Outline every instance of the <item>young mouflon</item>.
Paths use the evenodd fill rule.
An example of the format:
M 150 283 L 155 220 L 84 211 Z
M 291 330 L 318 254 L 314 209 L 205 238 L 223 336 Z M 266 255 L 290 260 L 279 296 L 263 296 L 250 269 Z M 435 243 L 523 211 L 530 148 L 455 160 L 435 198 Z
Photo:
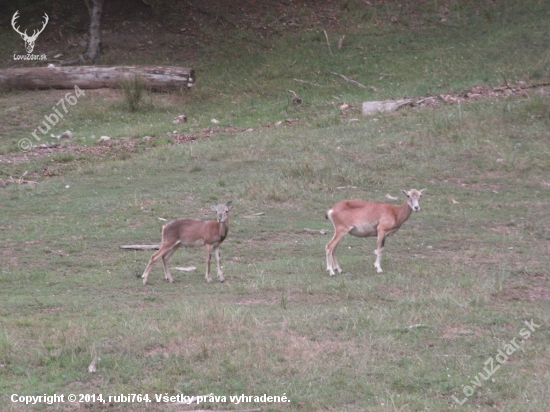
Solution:
M 206 255 L 206 281 L 210 283 L 212 280 L 210 276 L 210 263 L 212 249 L 214 252 L 217 263 L 217 277 L 221 283 L 225 280 L 221 268 L 219 247 L 227 236 L 229 228 L 229 211 L 233 208 L 230 201 L 224 204 L 215 203 L 210 208 L 217 213 L 217 220 L 204 220 L 189 218 L 181 218 L 173 220 L 163 226 L 161 230 L 162 240 L 159 250 L 152 255 L 142 276 L 143 280 L 143 285 L 147 283 L 148 276 L 154 263 L 160 258 L 162 259 L 165 275 L 165 279 L 172 283 L 173 281 L 168 265 L 168 261 L 174 252 L 180 247 L 199 247 L 204 246 Z

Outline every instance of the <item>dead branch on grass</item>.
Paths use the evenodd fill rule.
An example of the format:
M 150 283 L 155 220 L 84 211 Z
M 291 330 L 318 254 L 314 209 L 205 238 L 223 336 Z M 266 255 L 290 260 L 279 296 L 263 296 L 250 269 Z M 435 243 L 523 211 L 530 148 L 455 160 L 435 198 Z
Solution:
M 158 250 L 160 246 L 161 245 L 120 245 L 119 248 L 121 249 L 140 250 Z
M 338 49 L 340 50 L 342 48 L 343 42 L 345 38 L 345 35 L 344 35 L 340 37 L 338 43 Z
M 327 32 L 325 31 L 327 30 L 323 30 L 326 40 L 327 45 L 330 53 L 332 55 L 331 47 L 330 44 Z
M 501 72 L 502 79 L 503 77 L 504 83 L 506 88 L 508 89 L 511 87 L 508 84 L 507 80 L 504 74 L 502 73 Z
M 241 216 L 241 218 L 244 218 L 248 219 L 260 217 L 266 214 L 264 213 L 266 212 L 258 212 L 251 215 Z
M 352 189 L 355 190 L 369 190 L 366 188 L 360 187 L 352 185 L 348 185 L 344 186 L 339 186 L 335 188 L 338 190 Z
M 366 88 L 368 87 L 342 74 L 328 70 L 327 70 L 330 74 L 341 77 L 344 80 L 351 83 L 356 85 L 361 88 Z
M 24 177 L 28 174 L 27 170 L 23 175 L 16 179 L 11 176 L 10 177 L 10 178 L 6 180 L 0 179 L 0 187 L 4 187 L 11 183 L 14 184 L 20 185 L 25 184 L 34 184 L 38 183 L 35 181 L 24 179 Z
M 387 195 L 386 193 L 385 198 L 392 201 L 398 201 L 399 199 L 399 198 L 392 196 L 388 194 Z
M 173 267 L 170 269 L 179 270 L 177 271 L 191 272 L 196 270 L 196 267 L 194 266 L 189 266 L 187 267 Z

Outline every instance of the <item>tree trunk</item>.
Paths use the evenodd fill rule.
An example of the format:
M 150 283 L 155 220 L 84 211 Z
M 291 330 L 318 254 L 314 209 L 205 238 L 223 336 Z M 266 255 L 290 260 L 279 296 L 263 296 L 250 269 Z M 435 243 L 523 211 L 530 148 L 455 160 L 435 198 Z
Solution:
M 90 18 L 88 45 L 87 51 L 84 56 L 89 59 L 95 64 L 101 52 L 101 19 L 104 0 L 85 0 L 89 12 Z
M 193 69 L 174 66 L 121 66 L 115 67 L 93 66 L 66 66 L 64 67 L 46 67 L 16 68 L 0 70 L 0 87 L 10 89 L 72 89 L 76 86 L 82 89 L 115 88 L 121 88 L 123 79 L 138 77 L 143 81 L 144 88 L 155 90 L 180 90 L 193 87 L 195 80 L 195 74 Z

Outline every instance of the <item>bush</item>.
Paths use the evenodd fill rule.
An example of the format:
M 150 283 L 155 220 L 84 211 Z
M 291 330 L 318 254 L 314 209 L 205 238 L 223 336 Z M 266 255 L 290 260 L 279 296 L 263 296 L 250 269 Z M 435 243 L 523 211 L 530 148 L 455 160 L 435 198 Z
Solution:
M 145 88 L 145 84 L 143 80 L 140 76 L 136 75 L 131 77 L 124 78 L 121 82 L 124 93 L 125 99 L 131 112 L 134 112 L 138 110 L 143 94 Z

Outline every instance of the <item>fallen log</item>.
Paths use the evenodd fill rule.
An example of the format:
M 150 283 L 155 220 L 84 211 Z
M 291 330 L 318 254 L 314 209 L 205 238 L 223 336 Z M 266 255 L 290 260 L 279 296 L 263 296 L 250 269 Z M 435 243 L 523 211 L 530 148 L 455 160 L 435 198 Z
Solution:
M 130 79 L 137 77 L 141 79 L 145 88 L 158 91 L 165 90 L 179 90 L 193 87 L 195 82 L 195 73 L 193 69 L 174 66 L 119 66 L 115 67 L 93 66 L 64 66 L 62 67 L 36 67 L 4 69 L 0 70 L 0 87 L 7 89 L 72 89 L 76 86 L 82 89 L 117 88 L 121 87 L 124 79 Z
M 399 100 L 372 101 L 363 102 L 362 107 L 362 115 L 371 115 L 380 113 L 385 112 L 394 111 L 400 108 L 400 107 L 413 104 L 413 99 L 403 99 Z
M 550 82 L 532 84 L 510 85 L 504 77 L 505 82 L 505 86 L 503 87 L 475 86 L 468 91 L 462 92 L 453 92 L 432 96 L 403 99 L 398 100 L 368 101 L 362 103 L 362 114 L 366 116 L 373 115 L 385 112 L 389 112 L 397 110 L 404 106 L 418 106 L 424 104 L 430 103 L 434 104 L 438 100 L 443 103 L 458 103 L 476 98 L 480 98 L 497 97 L 502 96 L 502 92 L 506 95 L 520 92 L 527 89 L 546 87 L 550 86 Z

